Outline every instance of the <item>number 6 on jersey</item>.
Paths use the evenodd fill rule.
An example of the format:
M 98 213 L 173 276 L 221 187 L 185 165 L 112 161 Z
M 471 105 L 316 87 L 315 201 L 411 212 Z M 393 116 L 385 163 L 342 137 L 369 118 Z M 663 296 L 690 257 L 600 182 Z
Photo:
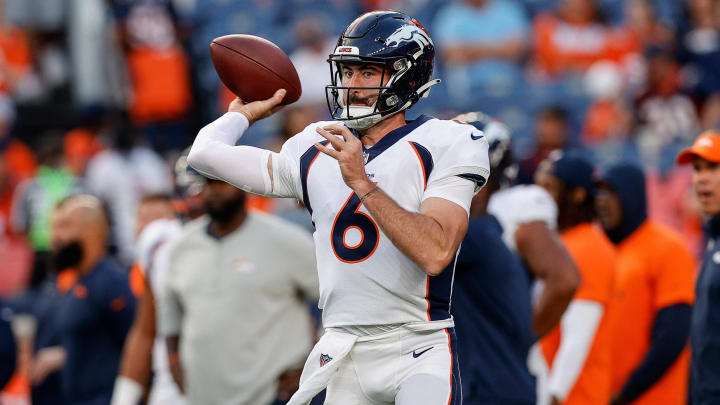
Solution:
M 377 226 L 370 216 L 364 213 L 359 211 L 361 204 L 359 197 L 354 193 L 352 193 L 336 217 L 332 228 L 331 237 L 332 246 L 336 257 L 341 261 L 347 263 L 356 263 L 364 261 L 372 255 L 377 247 L 379 240 L 379 231 Z M 353 228 L 360 232 L 360 240 L 357 244 L 350 246 L 346 241 L 346 233 Z

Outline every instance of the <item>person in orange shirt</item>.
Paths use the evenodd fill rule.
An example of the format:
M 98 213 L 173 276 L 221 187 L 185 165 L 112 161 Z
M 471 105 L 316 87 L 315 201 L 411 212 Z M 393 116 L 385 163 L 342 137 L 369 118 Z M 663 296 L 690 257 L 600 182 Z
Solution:
M 615 291 L 608 315 L 610 325 L 613 405 L 631 404 L 646 405 L 664 404 L 669 405 L 686 404 L 688 395 L 689 351 L 687 347 L 694 294 L 693 287 L 695 260 L 682 238 L 676 231 L 647 218 L 646 183 L 642 169 L 634 165 L 622 163 L 611 167 L 602 175 L 596 200 L 597 213 L 605 232 L 618 249 L 618 259 L 614 285 Z
M 554 404 L 579 405 L 607 405 L 610 399 L 610 348 L 607 310 L 612 294 L 616 257 L 615 249 L 604 233 L 593 224 L 595 214 L 593 205 L 594 201 L 593 166 L 580 156 L 566 153 L 552 156 L 541 164 L 535 178 L 537 184 L 546 189 L 554 198 L 558 206 L 558 229 L 571 256 L 581 272 L 582 282 L 558 326 L 540 341 L 541 348 L 550 367 L 549 374 L 544 390 Z
M 599 9 L 595 0 L 562 0 L 558 5 L 556 13 L 542 13 L 536 16 L 533 23 L 534 56 L 536 65 L 539 71 L 550 76 L 557 76 L 569 72 L 584 72 L 590 65 L 600 60 L 613 58 L 611 29 L 602 21 Z

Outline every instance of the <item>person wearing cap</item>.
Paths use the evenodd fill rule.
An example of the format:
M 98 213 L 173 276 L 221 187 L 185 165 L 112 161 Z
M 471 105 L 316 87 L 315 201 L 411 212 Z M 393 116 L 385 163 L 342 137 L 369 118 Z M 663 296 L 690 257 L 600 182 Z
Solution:
M 720 404 L 720 293 L 720 219 L 720 131 L 716 130 L 702 133 L 690 148 L 685 149 L 677 157 L 678 165 L 693 164 L 692 182 L 700 209 L 706 217 L 705 228 L 707 243 L 695 289 L 696 299 L 692 315 L 690 332 L 691 352 L 691 395 L 692 403 L 701 405 Z
M 558 204 L 558 230 L 565 245 L 580 271 L 582 278 L 581 284 L 564 314 L 559 325 L 541 339 L 540 344 L 545 358 L 549 366 L 549 374 L 544 391 L 549 396 L 548 403 L 574 405 L 608 404 L 610 397 L 610 349 L 607 310 L 612 296 L 613 278 L 616 262 L 615 248 L 601 229 L 595 226 L 593 167 L 587 160 L 573 153 L 563 153 L 558 151 L 551 154 L 549 158 L 541 163 L 535 175 L 536 184 L 546 189 Z
M 617 249 L 617 266 L 614 280 L 614 293 L 608 313 L 611 350 L 611 388 L 613 395 L 612 405 L 629 404 L 646 405 L 687 403 L 689 356 L 687 345 L 694 294 L 693 285 L 695 259 L 679 233 L 655 221 L 648 219 L 645 175 L 642 169 L 632 164 L 621 163 L 607 168 L 597 185 L 596 208 L 599 220 L 605 232 Z

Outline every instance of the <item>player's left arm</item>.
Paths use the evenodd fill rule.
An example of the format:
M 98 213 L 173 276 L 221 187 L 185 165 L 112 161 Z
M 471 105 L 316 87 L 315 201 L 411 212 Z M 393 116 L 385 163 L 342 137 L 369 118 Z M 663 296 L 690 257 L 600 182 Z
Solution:
M 128 334 L 124 348 L 118 377 L 115 383 L 111 405 L 135 404 L 139 401 L 150 380 L 152 357 L 152 352 L 155 336 L 155 302 L 152 289 L 147 279 L 143 276 L 144 290 L 140 298 L 133 325 Z
M 318 133 L 330 141 L 333 149 L 317 143 L 314 145 L 322 152 L 332 157 L 338 161 L 345 182 L 361 200 L 374 219 L 393 244 L 431 276 L 439 275 L 447 266 L 454 257 L 467 229 L 469 216 L 463 207 L 446 199 L 435 197 L 428 198 L 423 202 L 419 213 L 410 212 L 401 207 L 378 186 L 371 182 L 365 173 L 361 142 L 342 125 L 330 125 L 324 128 L 318 128 Z M 460 188 L 464 187 L 471 198 L 475 185 L 472 181 L 458 178 Z

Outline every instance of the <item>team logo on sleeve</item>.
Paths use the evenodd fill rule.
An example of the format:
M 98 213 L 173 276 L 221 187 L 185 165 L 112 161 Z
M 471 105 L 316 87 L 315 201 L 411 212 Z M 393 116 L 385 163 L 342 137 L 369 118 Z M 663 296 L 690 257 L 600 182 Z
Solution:
M 325 365 L 330 362 L 333 358 L 330 356 L 326 354 L 322 354 L 321 352 L 320 361 L 320 365 L 321 367 Z

